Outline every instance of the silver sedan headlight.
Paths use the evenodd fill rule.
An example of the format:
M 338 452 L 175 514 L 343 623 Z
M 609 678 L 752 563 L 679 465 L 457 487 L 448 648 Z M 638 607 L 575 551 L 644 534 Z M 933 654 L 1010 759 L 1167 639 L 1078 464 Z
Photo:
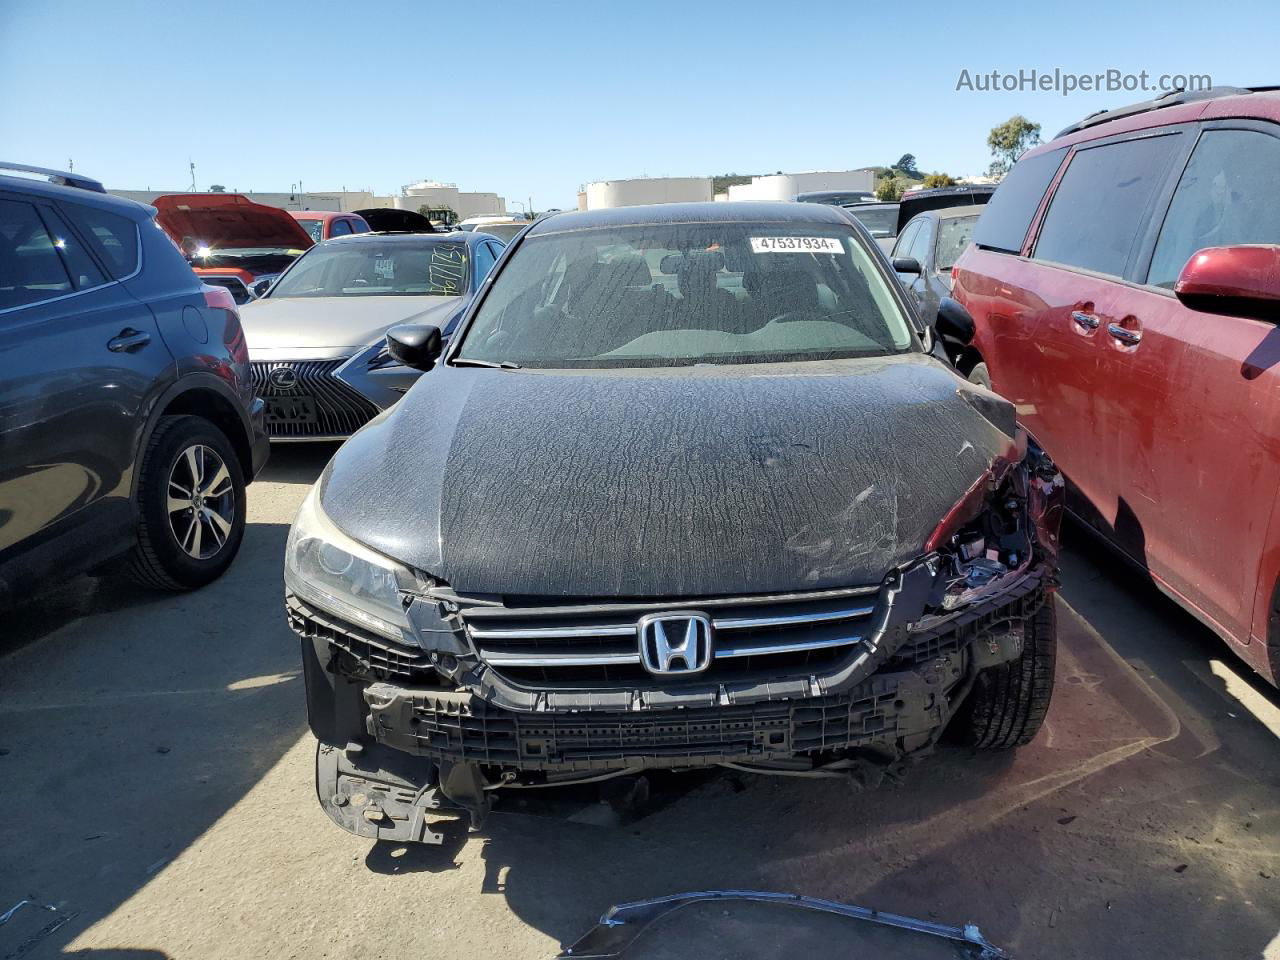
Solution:
M 335 526 L 320 507 L 319 484 L 315 484 L 307 495 L 292 526 L 286 547 L 285 578 L 287 587 L 299 598 L 352 624 L 398 642 L 412 642 L 412 632 L 401 596 L 417 587 L 417 579 L 410 569 L 350 538 Z

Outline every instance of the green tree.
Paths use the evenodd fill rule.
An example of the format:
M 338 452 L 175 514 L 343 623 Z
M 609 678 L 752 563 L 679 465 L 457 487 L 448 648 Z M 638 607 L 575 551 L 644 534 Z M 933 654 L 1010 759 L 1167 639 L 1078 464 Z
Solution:
M 914 154 L 906 153 L 894 165 L 894 169 L 900 171 L 909 178 L 914 179 L 920 179 L 922 176 L 917 168 L 917 162 Z
M 226 193 L 226 186 L 219 184 L 214 184 L 209 187 L 209 192 L 214 193 Z
M 902 178 L 894 176 L 887 176 L 880 179 L 877 183 L 875 191 L 876 198 L 881 201 L 899 201 L 906 187 L 906 182 Z
M 956 180 L 946 173 L 934 172 L 923 177 L 923 187 L 928 188 L 947 187 L 956 185 Z
M 1021 115 L 1015 115 L 1008 120 L 992 129 L 987 139 L 987 144 L 995 158 L 988 169 L 988 173 L 993 176 L 1002 176 L 1008 172 L 1023 153 L 1041 142 L 1041 124 L 1033 123 Z

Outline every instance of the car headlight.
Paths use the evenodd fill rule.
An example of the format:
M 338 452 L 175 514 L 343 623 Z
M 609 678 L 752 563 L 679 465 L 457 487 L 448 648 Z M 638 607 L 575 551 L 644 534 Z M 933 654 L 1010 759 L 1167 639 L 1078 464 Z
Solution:
M 320 505 L 319 487 L 316 483 L 307 495 L 292 526 L 286 547 L 285 578 L 287 587 L 304 600 L 355 625 L 398 642 L 412 642 L 412 632 L 401 596 L 418 585 L 412 570 L 357 542 L 338 529 L 326 515 Z

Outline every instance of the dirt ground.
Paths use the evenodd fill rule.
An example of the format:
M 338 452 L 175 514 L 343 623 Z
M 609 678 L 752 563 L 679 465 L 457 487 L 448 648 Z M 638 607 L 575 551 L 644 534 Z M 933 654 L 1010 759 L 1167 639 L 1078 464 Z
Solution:
M 362 957 L 548 957 L 583 933 L 611 903 L 697 889 L 742 888 L 795 892 L 955 924 L 970 921 L 1017 958 L 1280 958 L 1280 696 L 1251 675 L 1209 632 L 1073 530 L 1064 562 L 1058 683 L 1047 726 L 1032 745 L 1011 755 L 978 755 L 950 746 L 913 767 L 905 782 L 858 793 L 843 782 L 763 778 L 727 772 L 664 777 L 644 811 L 622 818 L 590 791 L 535 791 L 507 798 L 480 834 L 450 820 L 444 846 L 402 848 L 356 839 L 331 826 L 313 797 L 314 743 L 306 729 L 297 648 L 282 615 L 281 557 L 291 516 L 332 449 L 278 448 L 266 475 L 250 490 L 250 522 L 241 557 L 222 581 L 194 595 L 157 596 L 109 579 L 78 578 L 0 621 L 0 869 L 0 913 L 27 897 L 56 909 L 25 907 L 0 928 L 0 957 Z

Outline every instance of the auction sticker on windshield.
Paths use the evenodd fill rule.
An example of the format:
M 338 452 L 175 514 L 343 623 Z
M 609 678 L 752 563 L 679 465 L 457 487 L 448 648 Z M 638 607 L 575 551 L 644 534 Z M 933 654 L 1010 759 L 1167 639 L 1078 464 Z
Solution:
M 842 254 L 844 249 L 837 238 L 823 237 L 777 236 L 779 237 L 751 237 L 750 242 L 753 253 L 785 252 Z

